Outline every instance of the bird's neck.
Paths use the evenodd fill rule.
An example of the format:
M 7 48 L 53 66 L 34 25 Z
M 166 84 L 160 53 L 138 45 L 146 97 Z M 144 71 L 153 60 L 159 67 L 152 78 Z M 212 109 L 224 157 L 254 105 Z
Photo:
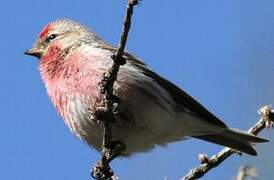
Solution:
M 65 92 L 73 96 L 79 93 L 87 95 L 94 91 L 95 96 L 100 92 L 98 85 L 100 81 L 102 76 L 107 70 L 111 66 L 112 62 L 110 58 L 110 53 L 105 52 L 105 50 L 101 50 L 92 46 L 83 46 L 72 50 L 68 54 L 63 52 L 61 47 L 51 47 L 45 55 L 41 58 L 39 67 L 41 76 L 44 82 L 48 93 L 54 100 L 54 96 L 61 92 Z

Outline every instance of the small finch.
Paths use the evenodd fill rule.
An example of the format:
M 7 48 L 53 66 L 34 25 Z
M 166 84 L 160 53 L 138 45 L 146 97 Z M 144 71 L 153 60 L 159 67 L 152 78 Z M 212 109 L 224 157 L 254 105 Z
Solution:
M 267 140 L 236 130 L 229 129 L 225 124 L 190 96 L 178 87 L 149 69 L 144 63 L 129 53 L 125 53 L 124 57 L 127 63 L 121 67 L 116 81 L 114 85 L 115 92 L 121 100 L 117 109 L 116 120 L 112 128 L 114 141 L 120 141 L 126 146 L 126 150 L 122 152 L 121 156 L 129 156 L 136 153 L 149 151 L 157 146 L 163 146 L 169 143 L 182 140 L 187 137 L 193 137 L 233 148 L 234 149 L 252 155 L 257 155 L 256 150 L 252 147 L 252 143 L 266 142 Z M 104 73 L 110 68 L 113 63 L 111 56 L 115 53 L 116 49 L 103 41 L 94 33 L 84 26 L 70 20 L 57 20 L 46 25 L 39 34 L 33 48 L 24 53 L 39 58 L 39 68 L 41 76 L 44 82 L 49 96 L 54 106 L 72 132 L 82 140 L 97 150 L 101 150 L 103 128 L 101 124 L 94 121 L 90 114 L 102 99 L 99 82 L 100 82 Z

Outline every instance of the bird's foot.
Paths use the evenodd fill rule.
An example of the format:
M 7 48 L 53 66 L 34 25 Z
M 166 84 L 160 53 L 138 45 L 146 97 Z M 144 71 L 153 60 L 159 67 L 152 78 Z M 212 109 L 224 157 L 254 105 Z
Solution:
M 114 159 L 120 155 L 121 155 L 122 152 L 126 150 L 126 148 L 125 144 L 119 141 L 112 141 L 109 148 L 103 148 L 102 152 L 102 156 L 105 157 L 109 164 L 113 159 Z
M 112 141 L 111 144 L 111 153 L 109 157 L 108 158 L 109 162 L 110 162 L 114 159 L 120 155 L 121 155 L 122 152 L 126 150 L 126 145 L 120 141 Z

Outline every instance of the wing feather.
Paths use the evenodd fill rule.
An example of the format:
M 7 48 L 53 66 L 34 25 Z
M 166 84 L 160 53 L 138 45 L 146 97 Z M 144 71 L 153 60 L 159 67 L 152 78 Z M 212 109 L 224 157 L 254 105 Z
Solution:
M 226 124 L 224 123 L 214 115 L 193 98 L 181 89 L 169 81 L 163 78 L 148 68 L 145 63 L 144 63 L 129 53 L 125 53 L 124 56 L 126 58 L 127 62 L 134 66 L 146 75 L 155 81 L 171 95 L 175 101 L 179 103 L 179 105 L 178 109 L 186 109 L 191 113 L 194 115 L 199 117 L 205 121 L 214 125 L 219 126 L 217 127 L 227 128 Z M 114 52 L 115 54 L 116 49 L 110 46 L 105 46 L 105 48 Z

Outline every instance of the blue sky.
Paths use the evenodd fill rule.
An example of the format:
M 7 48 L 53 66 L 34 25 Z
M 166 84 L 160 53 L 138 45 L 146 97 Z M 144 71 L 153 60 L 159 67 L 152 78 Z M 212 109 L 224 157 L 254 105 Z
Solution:
M 257 109 L 266 104 L 273 104 L 274 100 L 274 10 L 274 1 L 239 0 L 178 0 L 170 1 L 164 0 L 152 1 L 144 0 L 136 9 L 127 47 L 129 51 L 141 58 L 153 69 L 158 73 L 175 83 L 186 91 L 230 126 L 235 128 L 246 129 L 258 119 Z M 56 1 L 52 0 L 44 1 L 27 0 L 21 1 L 10 0 L 1 2 L 0 12 L 1 24 L 1 33 L 0 54 L 1 62 L 0 81 L 2 85 L 0 89 L 1 128 L 0 135 L 1 146 L 0 151 L 0 179 L 21 180 L 64 180 L 89 179 L 89 170 L 99 157 L 99 153 L 95 152 L 72 135 L 58 116 L 48 98 L 37 69 L 38 60 L 23 55 L 24 51 L 31 46 L 40 30 L 47 22 L 61 18 L 72 19 L 89 26 L 105 40 L 114 45 L 118 43 L 124 11 L 126 1 L 102 0 Z M 222 147 L 192 139 L 171 144 L 166 148 L 158 148 L 149 153 L 137 155 L 128 159 L 116 159 L 112 164 L 114 170 L 121 179 L 162 179 L 166 176 L 170 179 L 178 179 L 187 172 L 189 168 L 198 165 L 197 155 L 201 153 L 214 154 Z M 206 175 L 203 179 L 231 179 L 236 173 L 239 166 L 243 164 L 250 164 L 256 166 L 261 179 L 269 179 L 274 178 L 273 166 L 274 158 L 273 132 L 267 131 L 260 135 L 270 139 L 271 143 L 257 146 L 259 157 L 252 157 L 245 155 L 241 157 L 233 156 L 222 165 Z

